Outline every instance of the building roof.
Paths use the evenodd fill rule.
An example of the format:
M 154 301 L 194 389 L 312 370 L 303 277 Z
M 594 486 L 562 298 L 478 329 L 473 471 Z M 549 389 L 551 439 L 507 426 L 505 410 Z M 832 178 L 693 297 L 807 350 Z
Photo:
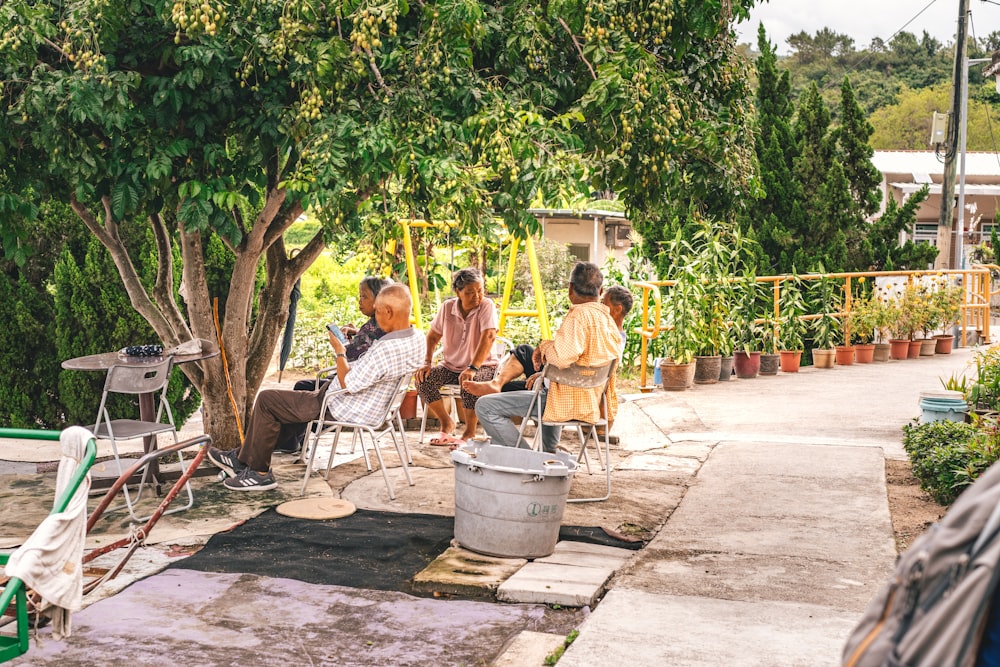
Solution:
M 943 161 L 939 160 L 934 151 L 875 151 L 872 160 L 875 167 L 884 174 L 890 173 L 895 174 L 933 175 L 940 176 L 943 172 Z M 1000 177 L 1000 153 L 994 152 L 981 152 L 967 151 L 965 171 L 967 176 L 993 176 Z
M 576 209 L 529 209 L 529 212 L 537 217 L 556 218 L 572 218 L 576 219 L 599 218 L 609 218 L 616 219 L 627 222 L 628 220 L 623 212 L 589 209 L 582 210 Z

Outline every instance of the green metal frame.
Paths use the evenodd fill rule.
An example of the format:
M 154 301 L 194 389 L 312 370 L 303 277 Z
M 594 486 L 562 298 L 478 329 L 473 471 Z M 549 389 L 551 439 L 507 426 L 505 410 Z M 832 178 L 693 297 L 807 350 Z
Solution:
M 4 662 L 25 654 L 29 647 L 29 624 L 26 592 L 24 584 L 19 578 L 11 577 L 0 591 L 0 608 L 5 614 L 13 601 L 15 608 L 16 636 L 0 635 L 0 662 Z M 63 512 L 87 475 L 96 458 L 97 451 L 96 440 L 92 437 L 87 444 L 85 454 L 63 494 L 58 497 L 52 510 L 52 514 Z M 0 428 L 0 439 L 25 439 L 59 441 L 60 431 L 52 431 Z M 6 565 L 10 555 L 0 553 L 0 565 Z

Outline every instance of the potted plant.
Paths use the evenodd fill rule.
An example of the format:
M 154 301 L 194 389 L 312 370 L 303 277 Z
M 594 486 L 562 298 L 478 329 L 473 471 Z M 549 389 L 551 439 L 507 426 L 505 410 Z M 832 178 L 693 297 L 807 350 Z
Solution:
M 954 340 L 954 334 L 948 331 L 960 322 L 962 303 L 964 299 L 964 288 L 959 285 L 950 285 L 944 279 L 934 294 L 935 310 L 937 318 L 933 329 L 941 329 L 942 333 L 933 336 L 936 342 L 935 349 L 936 354 L 950 354 L 953 348 Z
M 759 375 L 776 375 L 778 371 L 780 362 L 780 356 L 778 352 L 777 335 L 778 321 L 772 314 L 765 314 L 759 319 L 760 345 L 760 366 Z
M 700 345 L 698 300 L 701 292 L 701 280 L 689 270 L 681 272 L 663 303 L 668 323 L 668 328 L 663 337 L 666 352 L 669 356 L 669 361 L 665 360 L 660 363 L 661 378 L 665 390 L 683 390 L 689 387 L 693 382 L 695 368 L 694 359 Z
M 801 278 L 795 275 L 783 282 L 781 287 L 780 302 L 780 318 L 779 341 L 780 367 L 783 372 L 798 372 L 801 360 L 805 330 L 805 323 L 801 316 L 806 315 L 807 307 L 801 284 Z
M 841 323 L 838 315 L 840 308 L 835 282 L 827 277 L 822 277 L 813 282 L 810 291 L 813 298 L 813 307 L 818 313 L 810 322 L 810 331 L 813 338 L 814 347 L 812 351 L 813 363 L 817 368 L 833 368 L 835 354 L 839 363 L 843 364 L 842 355 L 839 351 L 835 349 L 835 344 L 840 335 Z M 853 358 L 853 350 L 850 350 L 850 358 Z
M 855 300 L 847 317 L 847 323 L 852 337 L 858 341 L 855 347 L 856 362 L 861 363 L 869 363 L 874 360 L 875 344 L 871 342 L 878 326 L 878 319 L 880 307 L 880 302 L 875 295 L 871 293 Z
M 743 275 L 736 285 L 731 313 L 732 333 L 731 339 L 734 347 L 734 368 L 738 378 L 748 379 L 756 377 L 760 370 L 762 326 L 757 317 L 759 287 L 754 274 L 751 272 Z

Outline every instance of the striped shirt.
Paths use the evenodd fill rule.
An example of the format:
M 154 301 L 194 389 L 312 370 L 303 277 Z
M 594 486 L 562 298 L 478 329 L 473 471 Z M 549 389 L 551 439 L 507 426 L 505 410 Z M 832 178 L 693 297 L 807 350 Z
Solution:
M 424 334 L 412 327 L 388 333 L 372 343 L 366 354 L 352 364 L 345 377 L 346 388 L 340 389 L 336 380 L 330 383 L 330 391 L 338 392 L 328 403 L 328 413 L 333 419 L 376 426 L 382 423 L 399 383 L 401 377 L 410 375 L 422 365 L 426 347 Z
M 551 341 L 542 341 L 539 345 L 545 363 L 550 363 L 559 368 L 565 368 L 575 363 L 582 366 L 599 366 L 619 357 L 621 350 L 621 339 L 619 329 L 611 317 L 608 307 L 596 301 L 573 305 Z M 603 388 L 591 390 L 572 388 L 552 382 L 549 388 L 543 417 L 545 421 L 565 421 L 577 419 L 594 423 L 600 418 L 600 397 Z

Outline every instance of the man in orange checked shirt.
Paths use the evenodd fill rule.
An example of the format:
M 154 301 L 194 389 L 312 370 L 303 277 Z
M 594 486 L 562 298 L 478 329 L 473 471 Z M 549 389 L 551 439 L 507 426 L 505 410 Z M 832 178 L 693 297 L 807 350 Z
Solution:
M 620 331 L 607 306 L 600 302 L 603 277 L 597 264 L 580 262 L 576 264 L 571 275 L 569 289 L 570 310 L 553 339 L 542 341 L 535 350 L 535 365 L 538 369 L 548 362 L 559 368 L 565 368 L 575 363 L 582 366 L 599 366 L 619 357 L 621 349 Z M 530 390 L 533 381 L 529 379 L 529 390 L 499 393 L 481 397 L 476 405 L 476 412 L 483 428 L 494 444 L 528 448 L 528 443 L 518 437 L 518 428 L 512 421 L 512 417 L 523 417 L 526 413 L 534 392 Z M 547 421 L 566 421 L 576 419 L 593 422 L 599 420 L 601 388 L 591 390 L 571 387 L 552 382 L 550 386 L 542 390 L 543 419 Z M 543 450 L 554 454 L 561 435 L 560 427 L 542 427 Z

